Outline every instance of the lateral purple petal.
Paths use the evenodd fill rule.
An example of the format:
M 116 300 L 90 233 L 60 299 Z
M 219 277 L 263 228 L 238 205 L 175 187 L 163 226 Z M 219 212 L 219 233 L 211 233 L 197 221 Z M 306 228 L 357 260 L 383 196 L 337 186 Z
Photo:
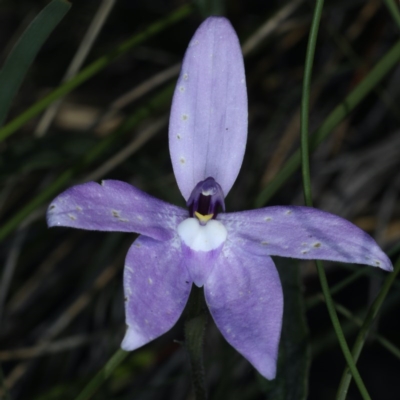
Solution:
M 161 242 L 141 235 L 130 248 L 125 261 L 124 282 L 126 321 L 128 328 L 121 346 L 124 350 L 130 351 L 142 346 L 171 329 L 180 316 L 186 304 L 192 285 L 187 271 L 182 262 L 180 240 L 176 237 L 168 241 Z
M 169 146 L 175 176 L 183 197 L 187 200 L 196 184 L 212 176 L 221 186 L 226 197 L 237 176 L 243 160 L 247 137 L 247 99 L 245 75 L 241 48 L 236 34 L 229 21 L 222 17 L 210 17 L 198 28 L 187 49 L 174 95 L 171 112 L 169 130 Z
M 259 373 L 268 379 L 274 379 L 276 374 L 276 366 L 282 321 L 283 305 L 283 296 L 279 276 L 274 264 L 270 257 L 247 254 L 239 249 L 225 244 L 223 251 L 209 277 L 204 287 L 206 301 L 215 322 L 225 339 L 257 369 Z
M 63 226 L 89 230 L 130 232 L 136 232 L 160 240 L 168 240 L 174 236 L 177 225 L 188 216 L 187 212 L 180 208 L 161 201 L 124 182 L 113 180 L 106 180 L 101 183 L 90 182 L 70 188 L 55 198 L 50 205 L 47 212 L 47 222 L 49 227 L 56 226 Z
M 391 262 L 372 237 L 348 221 L 332 214 L 309 207 L 293 206 L 274 206 L 255 210 L 225 214 L 220 214 L 218 217 L 228 230 L 228 238 L 236 245 L 240 245 L 252 253 L 282 256 L 303 259 L 319 259 L 370 265 L 389 271 L 393 269 Z

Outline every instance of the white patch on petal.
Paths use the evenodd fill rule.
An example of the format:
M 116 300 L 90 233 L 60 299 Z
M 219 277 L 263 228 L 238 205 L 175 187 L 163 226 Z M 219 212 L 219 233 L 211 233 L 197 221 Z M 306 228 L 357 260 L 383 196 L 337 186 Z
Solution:
M 214 220 L 208 221 L 205 225 L 201 225 L 199 221 L 195 218 L 188 218 L 180 223 L 177 228 L 177 232 L 182 240 L 188 247 L 194 251 L 203 251 L 207 252 L 218 248 L 226 241 L 227 235 L 227 231 L 225 227 L 221 222 Z
M 142 346 L 148 342 L 150 340 L 143 335 L 142 336 L 141 332 L 133 327 L 128 327 L 126 334 L 121 345 L 121 348 L 126 351 L 131 351 L 136 349 Z

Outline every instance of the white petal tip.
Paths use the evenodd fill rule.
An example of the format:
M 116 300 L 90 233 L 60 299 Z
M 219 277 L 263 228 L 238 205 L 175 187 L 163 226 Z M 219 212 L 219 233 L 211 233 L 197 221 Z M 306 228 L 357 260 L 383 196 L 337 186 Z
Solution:
M 149 339 L 145 338 L 132 328 L 128 327 L 124 338 L 121 344 L 121 348 L 126 351 L 132 351 L 146 344 L 150 341 Z
M 258 365 L 253 364 L 254 366 L 261 375 L 265 378 L 269 380 L 272 380 L 276 378 L 277 361 L 267 355 L 264 355 L 262 360 L 260 361 L 262 362 L 257 363 Z

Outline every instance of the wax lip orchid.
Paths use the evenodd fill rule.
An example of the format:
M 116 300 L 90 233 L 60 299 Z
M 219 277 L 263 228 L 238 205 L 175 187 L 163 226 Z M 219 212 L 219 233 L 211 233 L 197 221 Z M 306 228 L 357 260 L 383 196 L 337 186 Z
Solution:
M 283 298 L 280 280 L 271 256 L 330 260 L 371 265 L 388 271 L 392 270 L 391 262 L 370 236 L 346 220 L 316 209 L 298 206 L 276 206 L 241 212 L 225 213 L 224 200 L 236 179 L 242 163 L 247 137 L 247 97 L 243 59 L 238 39 L 229 21 L 221 17 L 210 17 L 198 28 L 187 49 L 174 95 L 169 126 L 169 142 L 172 164 L 179 189 L 187 202 L 188 210 L 165 203 L 124 182 L 107 180 L 99 184 L 92 182 L 72 187 L 61 194 L 50 204 L 47 216 L 49 226 L 65 226 L 83 229 L 109 231 L 136 232 L 140 234 L 128 251 L 124 272 L 124 288 L 126 299 L 126 321 L 128 328 L 121 348 L 133 351 L 168 331 L 178 320 L 187 302 L 192 284 L 204 288 L 206 303 L 217 326 L 227 341 L 239 352 L 267 379 L 275 378 L 283 309 Z

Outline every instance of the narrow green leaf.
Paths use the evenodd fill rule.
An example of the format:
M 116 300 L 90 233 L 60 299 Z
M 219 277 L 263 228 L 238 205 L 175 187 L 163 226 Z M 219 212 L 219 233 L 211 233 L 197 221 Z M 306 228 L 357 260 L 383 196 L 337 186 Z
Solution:
M 19 40 L 16 44 L 7 58 L 5 63 L 0 73 L 0 126 L 2 125 L 7 115 L 12 102 L 28 70 L 37 54 L 46 40 L 71 7 L 71 4 L 65 0 L 53 0 L 40 12 L 24 32 Z
M 307 384 L 308 379 L 310 356 L 310 351 L 308 337 L 308 330 L 305 318 L 305 310 L 303 296 L 301 292 L 300 275 L 300 270 L 297 266 L 298 262 L 289 259 L 279 258 L 274 259 L 280 276 L 284 295 L 284 312 L 282 334 L 280 343 L 277 376 L 274 381 L 268 381 L 260 376 L 261 387 L 263 390 L 266 399 L 283 400 L 301 400 L 306 399 L 308 388 Z

